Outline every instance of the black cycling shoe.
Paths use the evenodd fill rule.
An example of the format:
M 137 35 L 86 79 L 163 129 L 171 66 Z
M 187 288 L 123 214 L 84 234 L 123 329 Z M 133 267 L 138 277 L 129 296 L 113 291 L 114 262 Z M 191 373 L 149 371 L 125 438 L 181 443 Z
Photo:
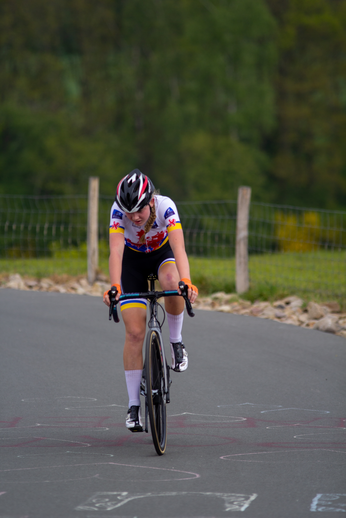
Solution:
M 141 432 L 143 431 L 143 427 L 141 419 L 141 415 L 140 406 L 131 406 L 129 410 L 128 411 L 126 421 L 126 427 L 132 432 Z
M 184 345 L 182 341 L 177 343 L 171 343 L 172 365 L 171 369 L 177 372 L 182 372 L 186 370 L 188 366 L 188 355 Z

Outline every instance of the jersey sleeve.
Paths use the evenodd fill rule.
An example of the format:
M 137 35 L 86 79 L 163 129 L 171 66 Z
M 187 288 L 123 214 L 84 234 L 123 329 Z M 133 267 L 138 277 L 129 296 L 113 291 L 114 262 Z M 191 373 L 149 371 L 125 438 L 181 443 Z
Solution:
M 182 226 L 180 220 L 179 214 L 176 206 L 174 202 L 166 196 L 160 205 L 160 211 L 164 220 L 167 232 L 169 233 L 174 230 L 178 229 L 182 229 Z
M 124 214 L 119 208 L 116 203 L 114 203 L 111 209 L 110 218 L 109 230 L 109 234 L 112 234 L 117 233 L 124 234 L 125 230 L 124 225 Z

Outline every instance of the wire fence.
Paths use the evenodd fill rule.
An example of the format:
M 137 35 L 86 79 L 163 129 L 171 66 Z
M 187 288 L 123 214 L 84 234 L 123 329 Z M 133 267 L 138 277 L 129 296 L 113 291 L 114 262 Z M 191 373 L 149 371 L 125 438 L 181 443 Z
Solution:
M 40 197 L 30 196 L 0 195 L 0 273 L 13 272 L 17 269 L 20 274 L 24 272 L 28 275 L 47 276 L 64 273 L 72 276 L 85 274 L 87 267 L 88 196 L 44 196 Z M 108 235 L 109 215 L 112 198 L 99 198 L 99 243 L 100 267 L 105 269 L 108 255 Z
M 283 291 L 317 293 L 326 298 L 346 300 L 346 212 L 256 203 L 252 202 L 250 207 L 248 237 L 250 287 L 269 286 L 281 287 Z M 9 272 L 40 276 L 50 276 L 54 274 L 85 275 L 87 267 L 87 226 L 88 196 L 41 197 L 0 195 L 0 273 Z M 184 231 L 185 241 L 194 279 L 201 284 L 215 277 L 222 281 L 226 291 L 235 291 L 235 262 L 237 201 L 181 202 L 177 204 Z M 108 231 L 110 208 L 114 199 L 110 197 L 99 197 L 99 263 L 101 271 L 108 273 Z
M 249 238 L 249 268 L 252 282 L 257 285 L 265 283 L 285 288 L 290 285 L 292 291 L 314 294 L 319 294 L 325 297 L 331 297 L 345 301 L 346 297 L 346 212 L 340 211 L 330 211 L 314 209 L 256 203 L 252 203 L 250 209 Z

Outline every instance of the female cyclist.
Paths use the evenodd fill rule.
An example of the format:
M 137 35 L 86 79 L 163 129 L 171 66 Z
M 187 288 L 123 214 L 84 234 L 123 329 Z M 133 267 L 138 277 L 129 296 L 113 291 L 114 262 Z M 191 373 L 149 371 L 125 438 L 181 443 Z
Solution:
M 183 232 L 176 206 L 170 198 L 156 194 L 152 181 L 136 168 L 119 182 L 110 215 L 109 242 L 110 246 L 109 269 L 111 284 L 117 288 L 117 300 L 121 293 L 144 292 L 148 290 L 147 276 L 152 273 L 157 274 L 162 290 L 179 290 L 178 284 L 181 279 L 188 287 L 188 297 L 193 304 L 198 296 L 198 289 L 191 283 L 189 264 L 185 249 Z M 123 357 L 126 382 L 129 399 L 126 426 L 131 431 L 143 431 L 140 410 L 140 387 L 143 367 L 142 348 L 146 330 L 146 299 L 134 299 L 119 303 L 125 325 L 125 340 Z M 165 306 L 169 328 L 172 358 L 172 369 L 177 372 L 186 371 L 188 364 L 188 356 L 182 340 L 182 329 L 184 313 L 184 301 L 181 296 L 165 298 Z M 108 290 L 103 295 L 104 304 L 110 305 Z

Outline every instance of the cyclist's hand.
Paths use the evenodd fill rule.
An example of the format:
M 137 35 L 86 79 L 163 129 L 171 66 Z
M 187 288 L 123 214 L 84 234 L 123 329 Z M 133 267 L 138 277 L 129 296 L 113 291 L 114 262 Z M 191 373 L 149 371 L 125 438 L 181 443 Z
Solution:
M 197 298 L 198 294 L 198 288 L 192 284 L 191 280 L 186 278 L 181 279 L 181 281 L 182 282 L 183 282 L 187 285 L 188 289 L 188 297 L 191 303 L 194 303 Z
M 106 290 L 103 295 L 103 301 L 108 307 L 110 306 L 109 291 L 111 290 Z M 121 293 L 121 288 L 119 284 L 113 284 L 113 286 L 115 286 L 117 290 L 116 300 L 119 300 Z

